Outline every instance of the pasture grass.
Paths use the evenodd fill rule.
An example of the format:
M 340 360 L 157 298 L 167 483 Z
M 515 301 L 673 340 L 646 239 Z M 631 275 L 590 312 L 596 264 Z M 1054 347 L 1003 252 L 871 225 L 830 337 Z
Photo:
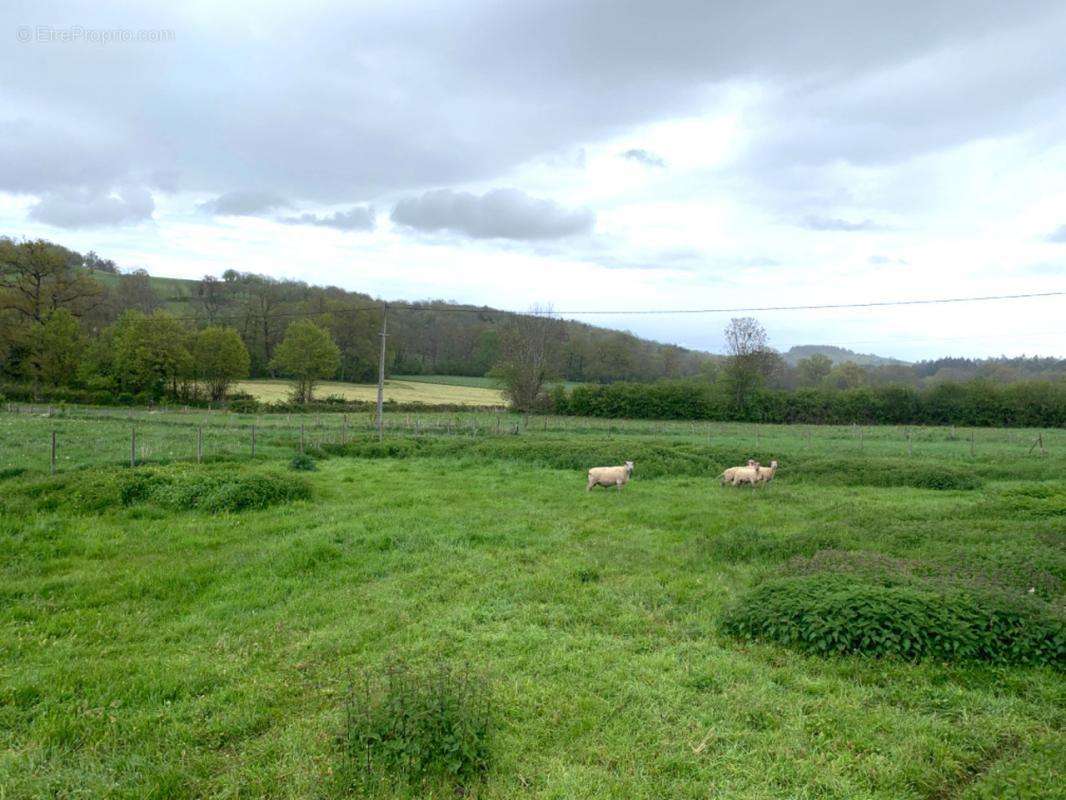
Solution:
M 95 416 L 0 416 L 0 797 L 338 797 L 354 785 L 374 796 L 513 798 L 1043 798 L 1063 796 L 1065 679 L 1054 667 L 852 655 L 825 657 L 725 634 L 722 615 L 754 588 L 785 573 L 815 575 L 827 550 L 876 554 L 892 568 L 998 576 L 1010 587 L 1040 574 L 1042 599 L 1060 609 L 1066 570 L 1066 490 L 1061 453 L 1029 459 L 1020 438 L 987 431 L 974 459 L 957 433 L 929 428 L 910 459 L 893 429 L 867 430 L 861 452 L 847 429 L 782 429 L 714 428 L 572 420 L 493 436 L 491 414 L 417 434 L 400 428 L 381 447 L 350 421 L 352 442 L 340 443 L 332 416 L 320 447 L 307 424 L 308 448 L 320 452 L 315 471 L 289 471 L 295 440 L 291 417 L 262 417 L 257 460 L 241 450 L 254 416 L 138 413 L 143 439 L 187 462 L 191 430 L 210 425 L 211 462 L 121 468 L 130 418 L 103 410 Z M 399 661 L 428 674 L 441 665 L 484 676 L 493 719 L 483 773 L 460 781 L 353 783 L 345 744 L 346 708 L 354 674 L 381 674 Z M 279 475 L 308 487 L 265 508 L 213 509 L 148 500 L 87 506 L 62 501 L 80 487 L 155 471 L 206 481 Z M 758 490 L 721 488 L 712 479 L 723 460 L 741 461 L 751 452 L 784 464 L 774 483 Z M 635 479 L 622 491 L 584 491 L 586 460 L 635 454 Z M 38 442 L 55 425 L 72 459 L 50 478 Z M 932 487 L 921 477 L 937 469 L 976 475 L 974 485 Z M 833 456 L 861 459 L 865 469 L 831 471 L 825 464 Z M 96 452 L 116 437 L 115 455 Z M 482 432 L 460 432 L 473 419 Z

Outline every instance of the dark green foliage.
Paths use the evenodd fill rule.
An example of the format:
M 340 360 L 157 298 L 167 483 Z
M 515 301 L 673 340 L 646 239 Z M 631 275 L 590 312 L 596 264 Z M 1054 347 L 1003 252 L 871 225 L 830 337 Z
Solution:
M 989 583 L 979 587 L 945 576 L 929 579 L 914 576 L 914 564 L 870 554 L 853 557 L 836 554 L 831 557 L 819 556 L 812 562 L 789 565 L 794 574 L 770 578 L 743 596 L 721 619 L 724 633 L 744 638 L 766 640 L 823 655 L 857 653 L 875 656 L 896 656 L 908 659 L 977 660 L 1013 664 L 1042 664 L 1066 668 L 1066 617 L 1052 606 L 1026 593 L 996 588 Z
M 692 419 L 773 423 L 958 425 L 974 427 L 1061 427 L 1066 425 L 1066 382 L 1032 380 L 999 385 L 977 379 L 964 382 L 942 382 L 921 390 L 901 384 L 849 389 L 759 389 L 743 404 L 732 403 L 722 388 L 715 384 L 695 380 L 577 386 L 569 392 L 556 388 L 551 395 L 555 413 L 581 416 L 639 419 Z
M 297 471 L 313 471 L 317 470 L 317 466 L 315 460 L 311 455 L 304 453 L 300 453 L 293 456 L 289 463 L 290 469 Z
M 38 510 L 54 510 L 64 508 L 77 513 L 96 513 L 148 503 L 174 512 L 193 509 L 214 513 L 253 510 L 311 497 L 310 485 L 291 476 L 265 472 L 252 472 L 230 464 L 216 466 L 171 465 L 154 467 L 98 469 L 69 473 L 20 487 L 22 495 L 32 500 Z
M 345 726 L 343 741 L 345 761 L 338 772 L 341 782 L 349 789 L 379 784 L 419 784 L 429 781 L 444 782 L 463 787 L 485 773 L 491 763 L 491 710 L 488 683 L 467 668 L 453 669 L 443 664 L 426 670 L 401 663 L 389 667 L 381 674 L 366 674 L 352 685 L 344 700 Z
M 0 480 L 5 480 L 21 476 L 26 473 L 26 469 L 22 467 L 10 467 L 6 468 L 0 469 Z

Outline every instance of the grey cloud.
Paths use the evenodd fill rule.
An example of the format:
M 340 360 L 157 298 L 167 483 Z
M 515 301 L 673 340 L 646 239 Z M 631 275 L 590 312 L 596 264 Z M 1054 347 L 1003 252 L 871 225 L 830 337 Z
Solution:
M 1047 236 L 1047 241 L 1054 243 L 1066 243 L 1066 225 L 1065 223 Z
M 801 227 L 816 231 L 837 231 L 848 232 L 882 230 L 884 226 L 870 219 L 865 219 L 861 221 L 851 221 L 840 218 L 815 215 L 809 215 L 799 222 Z
M 31 219 L 57 227 L 74 228 L 136 224 L 150 218 L 154 209 L 154 202 L 150 191 L 139 187 L 129 187 L 112 193 L 105 193 L 88 190 L 80 190 L 45 194 L 38 203 L 31 208 L 29 214 Z
M 591 231 L 595 220 L 594 214 L 588 209 L 569 210 L 549 200 L 536 198 L 516 189 L 497 189 L 480 196 L 469 193 L 442 189 L 427 192 L 420 196 L 401 200 L 394 208 L 391 217 L 394 222 L 422 231 L 450 231 L 476 238 L 498 238 L 518 240 L 533 240 L 556 239 Z
M 329 215 L 322 216 L 309 213 L 284 218 L 280 221 L 288 224 L 307 225 L 330 227 L 345 231 L 366 230 L 372 230 L 375 226 L 375 215 L 373 209 L 369 207 L 356 207 L 346 211 L 339 211 Z
M 646 166 L 660 168 L 665 168 L 666 164 L 665 160 L 643 148 L 635 148 L 624 151 L 621 155 L 622 158 L 640 163 Z
M 199 204 L 201 210 L 211 214 L 220 215 L 247 216 L 260 214 L 289 206 L 289 201 L 277 194 L 266 191 L 232 191 L 223 194 L 209 201 Z
M 99 189 L 167 169 L 176 169 L 186 190 L 220 193 L 242 186 L 269 186 L 294 200 L 339 201 L 494 178 L 523 160 L 611 135 L 626 126 L 708 110 L 708 90 L 738 82 L 767 85 L 781 101 L 769 104 L 765 146 L 751 148 L 759 163 L 879 158 L 1041 124 L 1063 124 L 1061 70 L 1066 8 L 1059 2 L 973 0 L 961 15 L 948 4 L 908 0 L 884 5 L 835 0 L 809 4 L 772 0 L 754 6 L 721 0 L 665 0 L 659 3 L 555 0 L 518 5 L 481 2 L 425 5 L 322 3 L 313 15 L 298 7 L 278 10 L 246 36 L 248 7 L 234 3 L 205 18 L 194 6 L 46 0 L 7 0 L 0 11 L 0 27 L 9 31 L 28 21 L 91 17 L 95 27 L 166 28 L 180 32 L 173 43 L 102 48 L 33 45 L 0 47 L 0 124 L 43 119 L 0 143 L 0 190 L 38 192 L 83 185 Z M 962 54 L 924 69 L 905 69 L 937 53 Z

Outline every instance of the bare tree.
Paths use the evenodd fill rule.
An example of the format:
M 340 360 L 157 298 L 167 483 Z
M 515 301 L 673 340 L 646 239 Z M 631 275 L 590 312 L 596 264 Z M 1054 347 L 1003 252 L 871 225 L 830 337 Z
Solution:
M 515 315 L 506 322 L 500 333 L 500 359 L 491 373 L 502 382 L 504 393 L 515 409 L 527 413 L 534 409 L 543 391 L 545 382 L 551 375 L 552 353 L 554 346 L 561 338 L 561 331 L 558 320 L 554 319 L 550 307 L 533 307 L 529 314 Z
M 728 358 L 724 377 L 729 387 L 734 403 L 739 407 L 744 405 L 770 369 L 773 355 L 768 346 L 768 337 L 764 328 L 752 317 L 732 318 L 724 333 Z

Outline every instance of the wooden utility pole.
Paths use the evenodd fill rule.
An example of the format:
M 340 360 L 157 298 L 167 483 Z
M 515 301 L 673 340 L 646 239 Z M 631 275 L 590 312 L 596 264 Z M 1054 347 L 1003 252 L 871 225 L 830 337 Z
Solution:
M 383 438 L 383 390 L 385 370 L 388 304 L 384 304 L 383 308 L 382 325 L 380 334 L 381 342 L 379 364 L 379 375 L 377 391 L 377 426 L 379 443 Z

